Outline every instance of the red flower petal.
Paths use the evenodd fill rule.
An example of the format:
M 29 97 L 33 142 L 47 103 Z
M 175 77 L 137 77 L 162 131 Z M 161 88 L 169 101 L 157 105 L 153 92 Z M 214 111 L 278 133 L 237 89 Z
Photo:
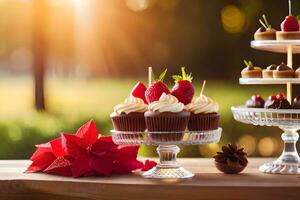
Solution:
M 45 173 L 49 173 L 58 175 L 63 176 L 72 176 L 72 172 L 71 167 L 72 166 L 71 159 L 70 157 L 64 157 L 60 156 L 62 157 L 58 157 L 48 168 L 44 170 Z
M 130 173 L 135 170 L 143 168 L 143 163 L 135 159 L 133 160 L 127 160 L 126 162 L 122 161 L 120 162 L 115 162 L 114 165 L 114 170 L 112 170 L 116 173 L 121 174 L 125 174 Z
M 75 159 L 72 163 L 72 175 L 73 177 L 77 177 L 84 176 L 86 174 L 91 173 L 89 172 L 93 169 L 90 166 L 90 161 L 89 157 L 83 157 L 79 159 Z
M 64 151 L 62 146 L 61 137 L 59 137 L 51 141 L 50 142 L 51 148 L 54 155 L 57 157 L 61 156 L 65 156 L 66 155 Z
M 33 154 L 30 159 L 31 160 L 33 161 L 38 159 L 42 157 L 45 153 L 51 153 L 51 148 L 45 148 L 39 147 Z
M 98 173 L 96 174 L 107 176 L 111 176 L 113 172 L 113 167 L 114 167 L 113 163 L 113 159 L 111 157 L 107 156 L 102 156 L 100 157 L 92 157 L 91 159 L 91 163 L 90 163 L 92 168 Z
M 61 136 L 61 141 L 62 147 L 65 153 L 65 155 L 67 155 L 71 156 L 75 158 L 78 158 L 87 156 L 87 152 L 85 148 L 83 146 L 82 142 L 79 138 L 74 135 L 73 135 L 62 133 Z
M 51 152 L 46 152 L 40 153 L 38 157 L 37 155 L 31 164 L 27 169 L 26 172 L 38 172 L 42 171 L 48 167 L 56 158 Z
M 76 134 L 76 136 L 82 139 L 84 143 L 85 147 L 87 147 L 92 144 L 96 142 L 98 138 L 98 132 L 96 126 L 94 122 L 94 120 L 90 120 L 90 121 L 79 128 Z
M 91 147 L 90 151 L 95 154 L 99 155 L 103 155 L 103 153 L 109 151 L 118 147 L 113 141 L 111 136 L 101 136 Z
M 146 160 L 144 164 L 144 168 L 143 166 L 142 171 L 147 171 L 151 169 L 157 165 L 158 164 L 154 161 L 150 160 Z

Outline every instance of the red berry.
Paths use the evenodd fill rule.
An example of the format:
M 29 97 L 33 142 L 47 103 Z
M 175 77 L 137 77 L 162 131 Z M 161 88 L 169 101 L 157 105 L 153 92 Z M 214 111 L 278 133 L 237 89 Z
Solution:
M 284 31 L 288 32 L 291 31 L 299 31 L 299 24 L 297 18 L 293 16 L 286 16 L 285 20 L 281 23 L 281 30 Z
M 191 102 L 194 95 L 194 88 L 192 84 L 191 83 L 193 78 L 191 74 L 186 74 L 185 69 L 184 67 L 181 68 L 182 74 L 183 75 L 174 75 L 173 78 L 174 79 L 176 84 L 174 86 L 172 90 L 172 95 L 176 97 L 181 103 L 185 104 L 185 105 L 190 103 Z
M 263 98 L 259 95 L 254 95 L 250 98 L 254 101 L 261 101 L 262 99 Z
M 170 94 L 170 90 L 169 90 L 167 85 L 161 81 L 157 81 L 148 88 L 145 92 L 145 96 L 148 103 L 150 103 L 159 100 L 160 97 L 163 93 Z
M 145 96 L 145 92 L 147 88 L 146 87 L 143 83 L 139 81 L 134 87 L 131 92 L 131 94 L 135 97 L 137 97 L 143 99 L 146 104 L 147 102 Z
M 272 95 L 267 98 L 270 100 L 276 100 L 277 98 L 277 96 L 276 95 Z
M 294 98 L 294 102 L 300 101 L 300 95 Z
M 191 102 L 194 95 L 194 88 L 189 80 L 179 80 L 175 85 L 172 90 L 172 95 L 176 97 L 181 103 L 185 104 L 185 105 L 190 103 Z
M 280 93 L 276 95 L 276 98 L 280 100 L 284 100 L 285 98 L 285 94 L 284 93 Z

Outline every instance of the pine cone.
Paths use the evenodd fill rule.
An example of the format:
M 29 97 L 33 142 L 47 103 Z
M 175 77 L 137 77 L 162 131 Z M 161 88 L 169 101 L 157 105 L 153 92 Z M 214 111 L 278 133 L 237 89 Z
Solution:
M 217 152 L 217 155 L 214 156 L 215 162 L 216 167 L 221 171 L 228 174 L 235 174 L 241 172 L 247 166 L 248 162 L 246 155 L 248 154 L 244 152 L 244 148 L 240 148 L 239 150 L 235 144 L 228 144 L 228 146 L 223 146 L 222 149 L 223 152 Z

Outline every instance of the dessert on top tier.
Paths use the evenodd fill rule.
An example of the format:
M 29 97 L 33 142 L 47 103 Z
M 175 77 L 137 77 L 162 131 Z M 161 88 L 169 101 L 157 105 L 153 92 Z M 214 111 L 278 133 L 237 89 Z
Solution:
M 276 40 L 276 30 L 272 28 L 270 24 L 269 24 L 267 19 L 265 15 L 262 15 L 263 20 L 259 19 L 259 23 L 260 22 L 262 26 L 255 32 L 254 37 L 255 40 Z
M 244 62 L 246 66 L 241 72 L 241 76 L 244 78 L 261 78 L 262 76 L 262 69 L 259 67 L 257 67 L 253 66 L 252 62 L 250 61 L 248 61 L 244 60 Z
M 276 32 L 276 36 L 277 40 L 295 40 L 300 39 L 299 23 L 296 17 L 292 15 L 292 10 L 291 1 L 289 1 L 289 15 L 285 17 L 284 21 L 281 24 L 281 31 Z

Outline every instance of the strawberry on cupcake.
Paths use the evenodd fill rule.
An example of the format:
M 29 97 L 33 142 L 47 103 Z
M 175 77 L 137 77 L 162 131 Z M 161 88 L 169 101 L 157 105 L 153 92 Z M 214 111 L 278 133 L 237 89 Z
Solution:
M 145 131 L 146 129 L 146 125 L 145 121 L 144 114 L 147 110 L 148 105 L 144 103 L 145 99 L 145 95 L 144 95 L 146 88 L 141 82 L 138 82 L 137 84 L 132 91 L 129 97 L 125 99 L 124 103 L 119 104 L 114 107 L 114 111 L 110 116 L 112 120 L 113 124 L 115 130 L 120 131 Z

